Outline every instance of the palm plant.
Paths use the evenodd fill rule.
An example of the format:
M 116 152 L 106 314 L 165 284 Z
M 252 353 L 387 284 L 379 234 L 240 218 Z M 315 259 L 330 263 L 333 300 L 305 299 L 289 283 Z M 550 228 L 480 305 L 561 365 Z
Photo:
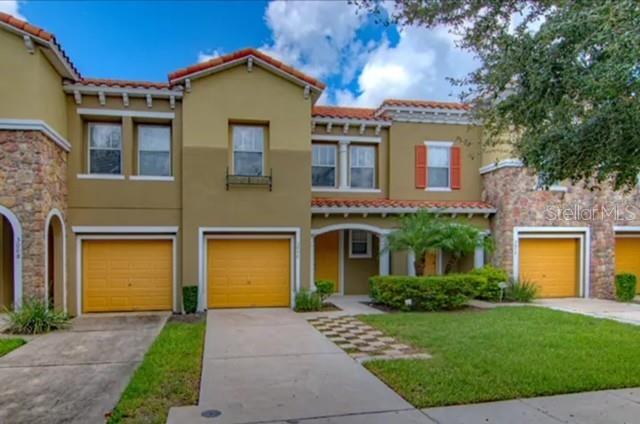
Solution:
M 394 251 L 401 251 L 412 250 L 415 255 L 415 269 L 416 275 L 423 275 L 425 266 L 425 254 L 434 253 L 440 250 L 448 254 L 449 258 L 445 267 L 445 273 L 448 273 L 461 258 L 474 252 L 477 247 L 481 246 L 490 251 L 493 246 L 492 240 L 484 235 L 482 231 L 474 226 L 429 212 L 425 210 L 421 210 L 416 213 L 400 217 L 400 227 L 388 235 L 387 249 Z

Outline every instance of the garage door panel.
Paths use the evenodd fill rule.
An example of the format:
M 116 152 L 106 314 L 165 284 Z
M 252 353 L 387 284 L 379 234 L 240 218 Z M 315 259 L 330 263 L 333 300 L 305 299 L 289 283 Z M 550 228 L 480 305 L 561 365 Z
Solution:
M 207 248 L 208 306 L 212 308 L 221 307 L 257 307 L 288 306 L 290 302 L 290 239 L 214 239 L 208 241 Z
M 625 273 L 630 273 L 635 275 L 640 282 L 640 237 L 617 237 L 615 243 L 615 262 L 616 274 Z M 637 291 L 640 294 L 640 284 L 638 284 Z
M 538 296 L 543 298 L 560 297 L 574 297 L 579 295 L 579 261 L 580 243 L 578 239 L 570 238 L 525 238 L 520 240 L 520 255 L 519 274 L 521 280 L 529 281 L 536 284 L 539 289 Z
M 173 301 L 173 249 L 171 240 L 85 240 L 83 244 L 83 311 L 88 312 L 159 310 L 171 310 Z

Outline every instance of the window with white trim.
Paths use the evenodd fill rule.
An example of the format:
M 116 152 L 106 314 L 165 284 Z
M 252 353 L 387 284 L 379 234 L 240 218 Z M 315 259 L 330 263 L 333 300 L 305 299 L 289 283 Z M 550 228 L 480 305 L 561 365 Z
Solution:
M 138 174 L 142 176 L 171 176 L 171 130 L 170 126 L 162 125 L 138 125 Z
M 372 233 L 368 231 L 362 230 L 349 230 L 349 258 L 372 258 Z
M 88 123 L 89 140 L 88 153 L 88 168 L 90 174 L 99 174 L 122 175 L 122 129 L 120 124 L 112 123 Z
M 260 176 L 264 175 L 264 159 L 265 137 L 265 127 L 260 126 L 238 125 L 232 125 L 232 132 L 233 154 L 233 172 L 235 175 L 250 176 Z
M 376 184 L 375 185 L 376 174 L 375 170 L 376 158 L 376 150 L 375 146 L 368 146 L 350 145 L 350 188 L 375 188 Z
M 430 144 L 427 147 L 427 189 L 450 189 L 451 146 L 443 144 L 442 146 Z
M 332 144 L 312 144 L 312 187 L 336 187 L 336 178 L 337 146 Z

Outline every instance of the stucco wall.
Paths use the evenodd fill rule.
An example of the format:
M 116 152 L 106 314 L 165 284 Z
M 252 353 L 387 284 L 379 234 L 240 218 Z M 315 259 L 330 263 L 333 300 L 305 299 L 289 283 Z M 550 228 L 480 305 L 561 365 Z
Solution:
M 43 120 L 64 137 L 67 137 L 67 127 L 65 101 L 65 95 L 62 90 L 62 79 L 38 47 L 33 54 L 28 52 L 21 36 L 0 29 L 0 57 L 5 58 L 2 62 L 2 78 L 0 78 L 0 90 L 3 100 L 0 104 L 0 119 L 18 119 Z
M 534 173 L 524 168 L 504 168 L 484 175 L 486 200 L 498 208 L 498 212 L 492 220 L 491 224 L 497 247 L 492 258 L 494 263 L 512 272 L 513 268 L 513 229 L 517 226 L 534 226 L 587 227 L 591 228 L 591 255 L 590 270 L 591 296 L 603 298 L 612 298 L 614 294 L 615 252 L 614 226 L 640 226 L 640 194 L 637 189 L 629 193 L 615 192 L 608 188 L 591 191 L 579 185 L 569 186 L 567 192 L 540 191 L 535 189 L 536 179 Z M 602 208 L 609 210 L 616 208 L 620 212 L 618 218 L 604 214 Z

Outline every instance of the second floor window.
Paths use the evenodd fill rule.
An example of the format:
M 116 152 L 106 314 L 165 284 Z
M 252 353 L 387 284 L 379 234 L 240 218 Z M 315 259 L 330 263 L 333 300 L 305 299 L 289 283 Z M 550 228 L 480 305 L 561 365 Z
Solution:
M 428 188 L 450 188 L 450 147 L 446 146 L 429 146 L 427 155 L 428 163 L 428 176 L 427 180 L 428 184 Z
M 375 188 L 375 173 L 376 151 L 375 146 L 351 146 L 350 151 L 350 186 L 353 188 Z
M 171 129 L 169 126 L 149 125 L 138 125 L 138 148 L 139 152 L 138 161 L 138 174 L 144 176 L 171 176 Z
M 88 125 L 89 139 L 89 153 L 88 157 L 90 174 L 107 174 L 118 175 L 122 174 L 122 133 L 120 124 L 102 123 L 91 123 Z
M 264 150 L 265 128 L 258 126 L 248 126 L 236 125 L 232 127 L 233 157 L 233 172 L 235 175 L 252 176 L 259 176 L 263 175 L 264 161 Z
M 317 187 L 335 187 L 336 183 L 336 155 L 337 150 L 335 145 L 318 144 L 312 146 L 312 186 Z

